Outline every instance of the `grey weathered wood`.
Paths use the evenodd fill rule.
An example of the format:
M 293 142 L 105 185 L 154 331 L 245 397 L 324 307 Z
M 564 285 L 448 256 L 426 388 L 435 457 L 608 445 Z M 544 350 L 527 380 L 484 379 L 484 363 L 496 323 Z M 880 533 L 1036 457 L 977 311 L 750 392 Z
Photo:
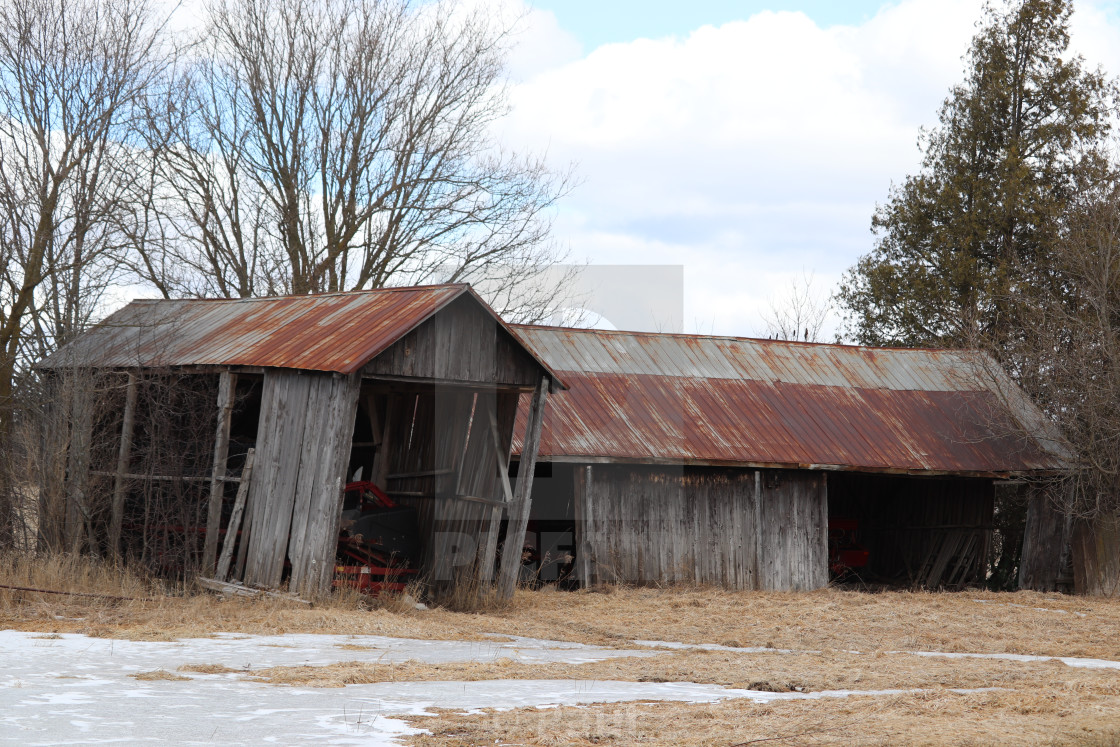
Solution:
M 330 590 L 334 570 L 342 506 L 343 488 L 360 394 L 360 380 L 357 375 L 323 377 L 319 387 L 319 397 L 324 413 L 317 425 L 318 431 L 312 429 L 317 422 L 310 417 L 304 435 L 305 443 L 318 443 L 320 447 L 314 459 L 301 458 L 300 485 L 310 484 L 310 492 L 306 504 L 297 499 L 296 508 L 306 505 L 307 518 L 299 522 L 294 514 L 288 552 L 292 562 L 291 588 L 308 597 L 321 596 Z M 304 479 L 303 471 L 311 471 L 310 481 Z
M 243 581 L 252 525 L 253 507 L 251 491 L 246 493 L 246 501 L 242 521 L 240 542 L 238 544 L 237 556 L 232 573 L 232 578 L 239 582 Z
M 764 575 L 762 554 L 763 550 L 762 507 L 761 470 L 754 470 L 754 483 L 752 527 L 754 537 L 754 561 L 753 565 L 755 577 L 754 589 L 759 590 L 763 589 L 762 579 Z
M 110 477 L 115 477 L 119 475 L 126 480 L 162 481 L 191 482 L 204 482 L 208 483 L 213 480 L 213 476 L 166 475 L 162 475 L 98 470 L 89 470 L 90 475 Z M 241 478 L 227 475 L 219 478 L 222 482 L 231 483 L 239 483 Z
M 575 477 L 576 524 L 588 544 L 577 543 L 577 569 L 581 575 L 641 583 L 699 582 L 741 589 L 762 588 L 778 590 L 813 589 L 827 584 L 827 506 L 823 480 L 816 474 L 787 472 L 775 487 L 763 487 L 763 476 L 743 470 L 625 465 L 604 465 L 595 469 L 594 476 Z M 582 570 L 581 554 L 590 560 L 590 570 Z
M 236 376 L 227 370 L 222 372 L 219 377 L 216 425 L 206 531 L 201 568 L 204 575 L 211 575 L 214 571 L 218 545 L 225 484 L 223 479 L 226 474 L 231 421 L 236 382 Z
M 311 515 L 316 493 L 316 480 L 320 477 L 322 461 L 333 461 L 333 451 L 336 445 L 333 441 L 333 432 L 331 420 L 334 391 L 331 376 L 315 376 L 310 378 L 307 412 L 302 432 L 292 435 L 293 440 L 298 440 L 301 446 L 298 456 L 298 470 L 295 474 L 295 485 L 292 500 L 289 533 L 282 539 L 287 547 L 287 555 L 291 565 L 290 590 L 302 592 L 311 558 L 307 545 L 308 533 L 312 522 Z
M 457 470 L 450 468 L 442 468 L 440 469 L 425 470 L 403 473 L 396 473 L 387 475 L 387 479 L 392 480 L 410 479 L 420 477 L 435 477 L 456 474 Z
M 592 585 L 591 574 L 591 544 L 589 540 L 590 524 L 589 500 L 591 480 L 592 466 L 587 465 L 575 468 L 574 481 L 575 485 L 574 508 L 576 559 L 576 578 L 585 589 Z
M 1056 590 L 1060 567 L 1060 561 L 1064 548 L 1070 542 L 1069 520 L 1057 507 L 1058 503 L 1051 494 L 1052 487 L 1048 485 L 1030 485 L 1018 581 L 1020 590 L 1051 591 Z
M 491 584 L 493 577 L 502 513 L 513 500 L 513 493 L 509 481 L 509 452 L 508 443 L 504 448 L 497 420 L 497 398 L 484 398 L 479 397 L 478 403 L 486 408 L 488 430 L 493 453 L 497 479 L 502 489 L 502 506 L 496 506 L 490 513 L 486 520 L 480 545 L 479 562 L 479 581 L 483 584 Z
M 521 565 L 521 551 L 531 510 L 531 493 L 550 381 L 548 376 L 542 376 L 535 390 L 529 411 L 519 468 L 517 485 L 510 513 L 497 588 L 499 598 L 508 599 L 513 596 Z
M 265 596 L 271 598 L 282 599 L 310 606 L 310 601 L 288 594 L 251 588 L 238 584 L 200 576 L 195 579 L 203 587 L 219 593 L 250 597 Z
M 240 483 L 227 529 L 224 543 L 217 566 L 216 578 L 221 581 L 227 581 L 233 555 L 233 551 L 241 524 L 252 476 L 255 457 L 255 448 L 250 448 L 247 453 L 242 471 Z
M 121 433 L 111 506 L 108 540 L 109 551 L 113 557 L 119 557 L 121 528 L 123 519 L 126 477 L 130 459 L 137 401 L 137 376 L 130 372 L 127 376 L 125 407 L 123 412 Z
M 270 372 L 265 374 L 265 391 L 262 395 L 262 413 L 257 442 L 260 477 L 249 489 L 254 506 L 250 548 L 245 571 L 246 584 L 275 588 L 280 584 L 288 543 L 310 394 L 312 382 L 323 374 L 302 374 L 288 371 Z
M 541 373 L 541 367 L 514 336 L 507 331 L 475 299 L 464 296 L 448 305 L 391 346 L 366 366 L 363 373 L 368 377 L 387 376 L 447 382 L 475 383 L 490 387 L 501 385 L 525 388 L 534 387 Z

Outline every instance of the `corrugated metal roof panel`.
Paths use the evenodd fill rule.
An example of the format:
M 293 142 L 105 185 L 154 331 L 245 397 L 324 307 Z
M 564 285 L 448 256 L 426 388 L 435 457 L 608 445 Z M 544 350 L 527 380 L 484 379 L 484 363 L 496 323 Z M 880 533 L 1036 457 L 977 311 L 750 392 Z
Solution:
M 545 458 L 772 465 L 889 471 L 998 474 L 1053 469 L 1061 466 L 1061 456 L 1040 412 L 982 354 L 965 351 L 885 349 L 761 340 L 521 326 L 513 326 L 516 333 L 563 377 L 570 390 L 550 399 L 540 453 Z M 1022 438 L 1024 428 L 1036 438 Z
M 40 368 L 62 368 L 72 366 L 112 368 L 195 366 L 257 366 L 352 374 L 463 293 L 471 295 L 504 329 L 510 329 L 465 283 L 314 295 L 243 299 L 143 300 L 132 302 L 39 364 Z M 553 378 L 555 387 L 562 386 L 551 370 L 531 349 L 525 348 Z

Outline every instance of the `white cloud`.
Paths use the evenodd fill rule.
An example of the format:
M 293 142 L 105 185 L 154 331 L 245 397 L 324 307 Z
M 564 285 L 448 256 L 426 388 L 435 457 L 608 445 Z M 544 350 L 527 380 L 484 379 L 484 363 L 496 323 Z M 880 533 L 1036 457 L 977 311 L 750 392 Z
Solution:
M 547 148 L 554 163 L 576 162 L 583 184 L 564 202 L 557 225 L 557 237 L 572 247 L 574 255 L 602 263 L 685 264 L 685 327 L 730 334 L 758 333 L 767 298 L 787 287 L 790 274 L 813 270 L 820 285 L 829 286 L 871 246 L 870 216 L 891 186 L 918 168 L 921 155 L 916 145 L 920 126 L 935 126 L 937 111 L 952 85 L 962 79 L 963 60 L 982 8 L 973 0 L 910 0 L 886 7 L 862 25 L 820 28 L 804 14 L 766 12 L 718 27 L 705 26 L 685 36 L 605 45 L 582 57 L 528 76 L 513 91 L 514 114 L 503 124 L 503 139 L 536 149 Z M 1084 5 L 1073 23 L 1075 48 L 1120 73 L 1120 34 L 1116 17 L 1098 5 Z

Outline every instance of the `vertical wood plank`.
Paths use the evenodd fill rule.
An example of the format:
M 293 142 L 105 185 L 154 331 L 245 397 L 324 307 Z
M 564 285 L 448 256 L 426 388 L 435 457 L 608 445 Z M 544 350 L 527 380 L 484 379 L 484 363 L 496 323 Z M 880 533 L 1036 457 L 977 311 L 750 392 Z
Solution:
M 117 466 L 114 480 L 108 541 L 110 555 L 120 557 L 120 538 L 125 498 L 126 473 L 129 465 L 134 427 L 138 385 L 136 374 L 129 372 L 127 378 L 125 405 L 123 416 Z
M 323 454 L 317 462 L 304 538 L 304 546 L 301 553 L 301 576 L 298 580 L 293 573 L 292 585 L 299 593 L 312 597 L 324 595 L 329 592 L 333 577 L 343 499 L 343 489 L 352 443 L 360 390 L 360 379 L 358 374 L 346 377 L 337 376 L 330 379 Z
M 280 458 L 279 450 L 280 440 L 275 432 L 283 389 L 281 385 L 283 380 L 273 372 L 266 372 L 263 381 L 261 405 L 255 444 L 257 449 L 255 469 L 257 475 L 250 489 L 244 525 L 249 535 L 243 534 L 243 550 L 239 552 L 237 575 L 249 583 L 258 576 L 258 570 L 263 562 L 263 547 L 258 537 L 266 531 L 266 502 L 275 484 Z
M 514 499 L 509 480 L 509 451 L 508 444 L 504 449 L 497 421 L 497 399 L 480 396 L 476 402 L 486 410 L 485 415 L 491 440 L 497 479 L 502 491 L 502 499 L 509 507 Z M 503 509 L 495 506 L 489 512 L 483 532 L 479 557 L 479 581 L 484 585 L 492 582 L 496 560 L 497 546 Z M 480 416 L 476 408 L 476 418 Z
M 594 586 L 600 581 L 596 559 L 599 552 L 597 548 L 598 536 L 596 530 L 596 502 L 594 498 L 595 483 L 592 465 L 588 465 L 584 468 L 584 541 L 579 550 L 580 554 L 584 556 L 585 586 Z
M 237 557 L 234 566 L 232 580 L 241 582 L 244 578 L 252 525 L 253 507 L 252 495 L 251 490 L 247 492 L 242 523 L 240 541 L 237 546 Z
M 227 581 L 234 548 L 236 543 L 251 482 L 255 457 L 255 448 L 249 448 L 245 459 L 240 478 L 240 482 L 227 530 L 224 543 L 217 566 L 215 578 L 220 581 Z
M 331 440 L 331 410 L 333 390 L 331 376 L 327 375 L 311 376 L 303 432 L 293 435 L 301 444 L 298 460 L 299 467 L 296 475 L 288 536 L 284 538 L 291 567 L 289 587 L 292 592 L 301 593 L 310 558 L 307 552 L 307 535 L 316 483 L 321 474 L 320 465 L 322 461 L 332 461 L 334 445 Z
M 765 549 L 763 545 L 762 518 L 762 504 L 761 471 L 755 469 L 754 474 L 753 517 L 754 555 L 755 589 L 760 590 L 767 588 L 766 583 L 766 574 L 764 570 L 763 561 L 765 554 Z
M 498 596 L 503 599 L 512 598 L 520 569 L 521 559 L 520 549 L 523 543 L 531 509 L 531 491 L 550 381 L 548 376 L 543 376 L 534 393 L 527 422 L 514 501 L 508 526 L 498 585 Z
M 205 541 L 202 562 L 202 574 L 208 576 L 214 573 L 218 545 L 227 466 L 230 431 L 236 376 L 227 370 L 220 373 L 217 403 L 217 413 Z

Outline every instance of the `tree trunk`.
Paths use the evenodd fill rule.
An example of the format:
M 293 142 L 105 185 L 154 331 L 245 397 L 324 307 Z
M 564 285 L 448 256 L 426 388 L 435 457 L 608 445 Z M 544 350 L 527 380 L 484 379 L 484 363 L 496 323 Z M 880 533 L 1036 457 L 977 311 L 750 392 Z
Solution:
M 1120 515 L 1111 514 L 1089 519 L 1080 519 L 1074 522 L 1072 541 L 1075 592 L 1079 594 L 1114 597 L 1120 595 Z

